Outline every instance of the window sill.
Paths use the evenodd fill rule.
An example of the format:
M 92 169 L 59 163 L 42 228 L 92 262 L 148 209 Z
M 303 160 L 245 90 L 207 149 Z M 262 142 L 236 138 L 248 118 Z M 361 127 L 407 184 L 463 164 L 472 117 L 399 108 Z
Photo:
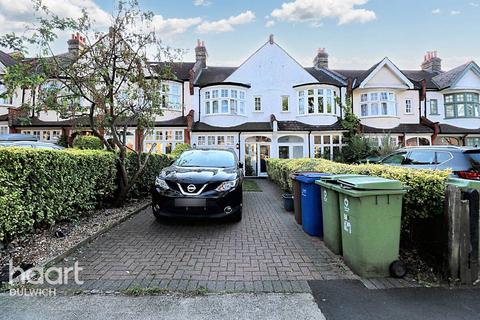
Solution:
M 317 116 L 330 116 L 339 117 L 339 115 L 331 113 L 332 114 L 328 113 L 314 113 L 312 114 L 298 114 L 295 116 L 300 117 Z
M 436 113 L 432 113 L 428 115 L 432 116 L 440 116 L 440 114 Z
M 475 116 L 468 117 L 464 116 L 466 117 L 444 117 L 444 120 L 455 119 L 479 119 L 480 117 L 480 116 L 475 117 Z
M 206 117 L 215 116 L 223 116 L 238 117 L 236 116 L 243 117 L 247 117 L 247 115 L 238 114 L 222 113 L 218 113 L 216 114 L 203 114 L 202 116 Z
M 263 110 L 253 110 L 252 113 L 263 113 Z
M 400 119 L 400 117 L 396 115 L 375 115 L 373 116 L 359 116 L 359 119 L 367 119 L 384 118 L 393 118 Z

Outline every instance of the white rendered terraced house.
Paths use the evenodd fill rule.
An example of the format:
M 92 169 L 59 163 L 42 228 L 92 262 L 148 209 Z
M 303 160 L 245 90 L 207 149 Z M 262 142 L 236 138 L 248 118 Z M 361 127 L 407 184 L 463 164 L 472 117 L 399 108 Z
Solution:
M 374 142 L 381 144 L 382 138 L 388 133 L 395 143 L 408 146 L 437 144 L 478 145 L 480 141 L 480 69 L 474 61 L 445 72 L 441 70 L 441 61 L 433 51 L 426 54 L 419 70 L 401 70 L 386 57 L 367 70 L 333 70 L 328 68 L 328 55 L 324 49 L 319 50 L 313 61 L 314 67 L 303 67 L 271 38 L 238 67 L 207 66 L 207 51 L 204 43 L 199 41 L 195 49 L 196 62 L 178 62 L 173 65 L 174 79 L 166 79 L 161 89 L 164 93 L 166 103 L 164 115 L 157 118 L 154 130 L 145 136 L 144 144 L 140 145 L 139 134 L 134 126 L 129 128 L 130 145 L 138 149 L 149 150 L 153 143 L 158 144 L 154 152 L 169 153 L 177 143 L 186 142 L 196 147 L 217 147 L 234 149 L 245 164 L 245 172 L 249 177 L 266 175 L 265 158 L 282 158 L 321 157 L 333 159 L 340 153 L 342 146 L 342 128 L 339 121 L 343 115 L 337 99 L 344 103 L 347 95 L 351 96 L 355 114 L 361 119 L 361 131 Z M 41 113 L 33 114 L 29 128 L 17 123 L 8 114 L 0 117 L 12 132 L 42 132 L 56 129 L 69 135 L 73 132 L 68 119 L 54 119 Z M 69 50 L 77 50 L 83 44 L 73 37 L 69 42 Z M 14 101 L 10 106 L 9 114 L 14 113 L 15 105 Z M 2 54 L 0 60 L 2 64 L 8 55 Z

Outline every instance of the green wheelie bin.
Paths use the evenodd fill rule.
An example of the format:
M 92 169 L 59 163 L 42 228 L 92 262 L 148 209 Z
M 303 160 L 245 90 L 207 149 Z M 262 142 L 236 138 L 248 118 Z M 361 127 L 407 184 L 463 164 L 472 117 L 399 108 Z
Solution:
M 323 240 L 325 244 L 335 255 L 342 255 L 342 245 L 340 219 L 340 210 L 339 206 L 338 193 L 334 186 L 338 184 L 338 179 L 352 177 L 360 177 L 363 175 L 344 174 L 334 175 L 322 177 L 314 182 L 322 187 L 322 192 L 321 197 L 323 213 Z
M 348 177 L 338 179 L 338 186 L 334 187 L 339 194 L 340 220 L 341 225 L 343 254 L 345 262 L 354 272 L 363 277 L 386 277 L 391 274 L 398 277 L 402 276 L 406 273 L 405 266 L 398 259 L 399 251 L 402 204 L 402 200 L 406 190 L 400 181 L 368 176 L 369 177 Z
M 447 181 L 446 182 L 447 184 L 451 184 L 456 186 L 463 190 L 470 189 L 474 189 L 480 192 L 480 181 L 478 180 L 471 180 L 453 177 L 449 177 Z

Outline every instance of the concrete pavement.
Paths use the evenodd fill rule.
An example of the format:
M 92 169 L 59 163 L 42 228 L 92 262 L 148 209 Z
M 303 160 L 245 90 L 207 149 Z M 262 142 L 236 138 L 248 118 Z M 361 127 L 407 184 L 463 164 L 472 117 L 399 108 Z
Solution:
M 267 320 L 292 319 L 321 320 L 325 319 L 316 304 L 312 296 L 308 293 L 286 294 L 269 293 L 271 294 L 238 294 L 212 295 L 192 297 L 172 296 L 141 296 L 143 297 L 87 295 L 47 297 L 43 298 L 0 296 L 1 319 L 6 320 L 15 319 L 34 320 L 51 319 L 114 320 L 161 319 L 167 320 L 190 319 L 199 320 L 206 319 L 210 320 L 257 319 Z

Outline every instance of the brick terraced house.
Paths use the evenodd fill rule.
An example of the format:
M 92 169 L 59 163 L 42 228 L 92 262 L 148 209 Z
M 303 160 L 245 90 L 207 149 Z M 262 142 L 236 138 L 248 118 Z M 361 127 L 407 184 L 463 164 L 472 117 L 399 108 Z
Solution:
M 163 115 L 158 117 L 153 131 L 147 134 L 141 146 L 138 132 L 133 125 L 128 131 L 129 144 L 138 149 L 149 150 L 152 144 L 156 143 L 155 153 L 168 153 L 179 143 L 185 142 L 197 147 L 226 147 L 235 149 L 245 166 L 247 176 L 267 175 L 263 159 L 270 157 L 281 158 L 324 157 L 334 159 L 342 147 L 342 128 L 339 121 L 343 111 L 336 102 L 337 98 L 344 102 L 348 94 L 352 99 L 354 113 L 361 119 L 361 131 L 376 144 L 381 144 L 387 133 L 396 144 L 409 146 L 439 144 L 466 145 L 480 145 L 480 68 L 473 60 L 448 71 L 442 71 L 440 59 L 434 51 L 426 54 L 419 70 L 402 70 L 386 57 L 367 70 L 335 70 L 328 67 L 328 55 L 324 49 L 319 50 L 313 61 L 313 67 L 303 67 L 270 37 L 268 41 L 238 67 L 207 66 L 207 49 L 200 40 L 195 48 L 196 62 L 177 62 L 173 66 L 174 79 L 165 79 L 161 89 L 168 103 Z M 46 141 L 55 141 L 62 134 L 69 136 L 82 130 L 69 119 L 62 119 L 53 111 L 33 110 L 28 122 L 17 121 L 16 111 L 26 93 L 19 88 L 13 98 L 0 100 L 0 133 L 11 132 L 31 133 Z M 82 37 L 73 36 L 69 41 L 69 54 L 75 54 L 82 46 Z M 0 78 L 3 68 L 16 62 L 7 54 L 0 51 Z

